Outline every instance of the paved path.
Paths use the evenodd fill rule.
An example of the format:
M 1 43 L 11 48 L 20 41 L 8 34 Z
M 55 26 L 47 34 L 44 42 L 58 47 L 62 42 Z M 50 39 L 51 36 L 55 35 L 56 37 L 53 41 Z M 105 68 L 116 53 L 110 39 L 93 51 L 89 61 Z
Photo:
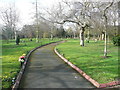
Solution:
M 40 48 L 33 52 L 29 60 L 30 63 L 29 63 L 23 76 L 23 78 L 20 85 L 21 88 L 94 88 L 94 86 L 92 85 L 86 80 L 81 76 L 74 70 L 66 64 L 55 54 L 53 50 L 56 44 L 52 44 L 45 46 L 41 48 Z

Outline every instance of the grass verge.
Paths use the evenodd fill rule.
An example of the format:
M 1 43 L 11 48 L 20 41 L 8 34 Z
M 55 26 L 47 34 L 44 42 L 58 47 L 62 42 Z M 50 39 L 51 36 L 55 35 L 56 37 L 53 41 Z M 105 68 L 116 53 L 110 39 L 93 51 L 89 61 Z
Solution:
M 110 43 L 108 45 L 108 56 L 111 56 L 108 58 L 104 58 L 100 57 L 103 56 L 104 43 L 105 42 L 101 41 L 96 42 L 92 41 L 89 43 L 85 43 L 85 46 L 83 47 L 82 48 L 79 44 L 79 40 L 68 40 L 68 42 L 63 43 L 57 46 L 56 47 L 59 53 L 63 55 L 67 59 L 75 65 L 81 69 L 92 78 L 100 83 L 100 84 L 105 83 L 111 82 L 116 80 L 118 77 L 118 47 L 113 45 L 114 44 Z
M 15 40 L 9 40 L 9 43 L 3 40 L 2 43 L 2 64 L 1 62 L 2 66 L 2 75 L 0 75 L 0 77 L 2 80 L 2 88 L 9 88 L 11 87 L 13 78 L 16 78 L 17 75 L 20 70 L 20 62 L 18 60 L 19 56 L 20 56 L 24 53 L 26 54 L 31 50 L 38 46 L 39 46 L 52 42 L 59 41 L 59 39 L 55 39 L 51 40 L 47 39 L 41 39 L 39 43 L 36 43 L 34 38 L 33 41 L 31 41 L 28 39 L 22 39 L 20 45 L 15 45 Z

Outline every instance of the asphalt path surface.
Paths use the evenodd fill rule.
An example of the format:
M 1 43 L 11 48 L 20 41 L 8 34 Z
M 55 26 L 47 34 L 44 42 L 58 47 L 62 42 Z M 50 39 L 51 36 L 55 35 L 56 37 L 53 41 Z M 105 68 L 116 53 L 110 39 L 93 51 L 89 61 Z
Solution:
M 94 86 L 85 79 L 79 73 L 74 70 L 69 66 L 54 53 L 54 48 L 56 45 L 56 43 L 52 44 L 46 46 L 43 46 L 43 47 L 36 50 L 32 53 L 29 59 L 29 62 L 24 73 L 21 81 L 20 84 L 19 88 L 95 88 Z

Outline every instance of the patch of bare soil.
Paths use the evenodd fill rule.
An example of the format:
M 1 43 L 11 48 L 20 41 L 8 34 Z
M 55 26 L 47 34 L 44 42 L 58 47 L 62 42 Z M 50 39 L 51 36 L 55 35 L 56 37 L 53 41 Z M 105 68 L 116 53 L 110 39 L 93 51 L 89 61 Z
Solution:
M 111 58 L 113 56 L 99 56 L 105 59 L 107 58 Z

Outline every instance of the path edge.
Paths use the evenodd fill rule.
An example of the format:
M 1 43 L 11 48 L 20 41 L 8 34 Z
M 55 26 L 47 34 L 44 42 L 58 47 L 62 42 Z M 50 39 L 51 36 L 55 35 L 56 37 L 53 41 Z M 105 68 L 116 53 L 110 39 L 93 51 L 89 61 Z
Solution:
M 15 83 L 12 87 L 12 90 L 17 90 L 19 86 L 21 79 L 27 65 L 27 63 L 29 59 L 29 58 L 32 53 L 33 52 L 39 48 L 44 47 L 42 46 L 46 46 L 50 44 L 55 43 L 62 42 L 64 40 L 59 40 L 61 41 L 52 42 L 39 46 L 29 51 L 25 59 L 25 61 L 22 67 L 21 66 L 20 72 L 19 72 L 15 81 Z
M 101 84 L 96 81 L 93 79 L 79 68 L 70 62 L 57 51 L 56 47 L 55 46 L 54 51 L 65 63 L 66 63 L 71 67 L 81 74 L 82 76 L 95 86 L 95 87 L 100 88 L 104 88 L 116 85 L 120 85 L 120 81 L 115 81 L 108 83 Z

